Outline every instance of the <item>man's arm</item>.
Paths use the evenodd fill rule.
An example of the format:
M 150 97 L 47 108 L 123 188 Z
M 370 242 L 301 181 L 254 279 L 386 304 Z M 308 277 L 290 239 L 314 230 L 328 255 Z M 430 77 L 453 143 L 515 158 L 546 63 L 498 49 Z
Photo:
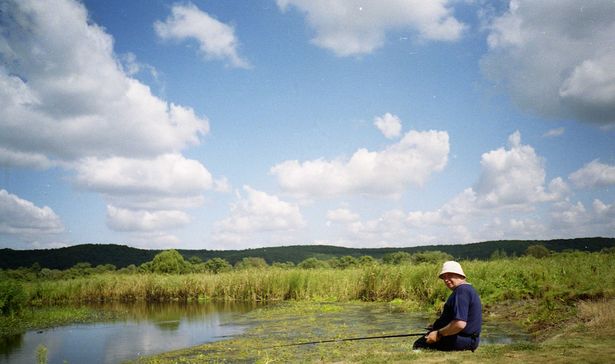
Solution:
M 467 323 L 466 321 L 458 320 L 453 320 L 447 325 L 441 329 L 432 331 L 426 335 L 427 343 L 432 344 L 440 340 L 441 337 L 454 335 L 462 331 L 466 327 Z

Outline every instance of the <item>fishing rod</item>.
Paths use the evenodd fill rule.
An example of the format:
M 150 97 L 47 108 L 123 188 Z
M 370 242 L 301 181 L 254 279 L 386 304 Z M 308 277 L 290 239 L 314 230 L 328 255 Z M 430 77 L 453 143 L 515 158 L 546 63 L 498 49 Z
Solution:
M 271 347 L 272 348 L 307 345 L 337 342 L 353 341 L 364 340 L 376 339 L 395 338 L 404 337 L 419 336 L 423 336 L 428 333 L 422 332 L 420 333 L 408 333 L 404 334 L 382 335 L 378 336 L 358 337 L 349 338 L 331 339 L 315 341 L 294 343 L 275 346 Z

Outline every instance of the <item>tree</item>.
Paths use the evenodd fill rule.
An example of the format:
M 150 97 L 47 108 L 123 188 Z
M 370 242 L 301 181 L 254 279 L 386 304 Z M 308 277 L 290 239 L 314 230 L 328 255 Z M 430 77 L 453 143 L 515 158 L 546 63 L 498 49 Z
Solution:
M 358 264 L 362 266 L 371 266 L 376 264 L 377 262 L 373 257 L 368 255 L 363 255 L 365 256 L 361 256 L 358 260 Z
M 493 251 L 490 257 L 490 260 L 494 260 L 503 259 L 507 258 L 508 256 L 505 250 L 501 249 L 497 249 Z
M 204 264 L 206 270 L 216 274 L 228 271 L 232 269 L 232 266 L 226 260 L 221 258 L 216 257 L 206 261 Z
M 289 261 L 283 263 L 281 262 L 275 262 L 271 265 L 274 267 L 285 269 L 293 268 L 295 265 L 293 262 Z
M 400 264 L 406 263 L 410 263 L 412 259 L 412 258 L 411 254 L 401 251 L 397 251 L 399 252 L 395 252 L 384 255 L 382 259 L 385 264 L 399 265 Z
M 162 273 L 177 274 L 184 273 L 187 269 L 187 263 L 181 254 L 175 250 L 171 249 L 162 252 L 156 255 L 152 261 L 151 268 L 153 272 L 158 273 Z
M 346 255 L 348 256 L 343 256 L 337 259 L 336 258 L 335 267 L 337 268 L 344 269 L 353 267 L 358 265 L 358 262 L 356 258 Z
M 412 255 L 411 260 L 414 264 L 427 263 L 441 263 L 446 261 L 453 260 L 453 256 L 447 253 L 440 251 L 426 251 L 422 252 L 419 252 Z
M 258 257 L 245 257 L 240 261 L 239 261 L 235 264 L 235 268 L 238 269 L 259 268 L 264 268 L 268 266 L 267 262 L 262 258 Z
M 201 258 L 197 256 L 191 256 L 188 261 L 192 264 L 195 265 L 199 264 L 203 262 Z
M 308 269 L 325 268 L 328 266 L 327 263 L 314 257 L 311 257 L 304 260 L 298 264 L 298 267 L 304 269 Z
M 536 258 L 541 258 L 546 257 L 550 255 L 551 251 L 544 246 L 545 245 L 538 244 L 536 245 L 530 245 L 526 250 L 525 255 L 530 256 L 532 256 Z

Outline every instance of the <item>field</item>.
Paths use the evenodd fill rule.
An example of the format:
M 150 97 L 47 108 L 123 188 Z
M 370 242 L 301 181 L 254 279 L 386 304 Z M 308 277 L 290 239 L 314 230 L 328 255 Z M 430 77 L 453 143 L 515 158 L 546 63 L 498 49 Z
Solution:
M 503 360 L 521 362 L 606 362 L 615 360 L 615 272 L 612 268 L 615 253 L 570 252 L 553 254 L 544 258 L 524 257 L 462 262 L 469 280 L 481 294 L 486 320 L 502 320 L 518 324 L 531 335 L 531 340 L 510 344 L 484 344 L 474 353 L 447 353 L 415 352 L 411 350 L 412 338 L 362 341 L 291 347 L 274 347 L 299 340 L 291 333 L 301 332 L 306 340 L 355 336 L 363 336 L 365 332 L 392 333 L 377 326 L 357 326 L 352 324 L 353 305 L 366 306 L 373 302 L 385 303 L 392 309 L 407 312 L 423 312 L 435 318 L 449 292 L 436 277 L 439 267 L 437 263 L 391 265 L 378 263 L 345 269 L 322 268 L 310 269 L 271 267 L 237 270 L 221 273 L 162 274 L 146 273 L 123 274 L 110 272 L 68 279 L 40 279 L 21 282 L 28 307 L 41 307 L 37 311 L 56 305 L 66 305 L 83 302 L 120 301 L 199 301 L 210 300 L 267 302 L 267 308 L 257 310 L 246 317 L 252 328 L 243 335 L 228 340 L 140 360 L 153 363 L 182 362 L 293 362 L 403 362 L 407 361 L 434 362 L 494 362 Z M 45 322 L 28 323 L 28 314 L 4 314 L 1 319 L 0 329 L 8 327 L 34 328 L 44 326 Z M 88 313 L 82 313 L 84 320 L 91 319 Z

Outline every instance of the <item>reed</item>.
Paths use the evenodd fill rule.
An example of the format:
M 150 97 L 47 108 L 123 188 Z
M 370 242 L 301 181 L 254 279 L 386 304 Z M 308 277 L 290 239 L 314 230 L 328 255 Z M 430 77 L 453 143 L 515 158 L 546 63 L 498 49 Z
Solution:
M 67 280 L 51 280 L 23 283 L 31 305 L 38 305 L 77 302 L 132 301 L 186 301 L 205 300 L 265 302 L 286 300 L 371 301 L 390 301 L 396 299 L 413 301 L 423 306 L 439 306 L 449 293 L 436 276 L 440 265 L 423 263 L 418 265 L 377 265 L 340 270 L 331 268 L 311 269 L 269 267 L 258 269 L 248 269 L 217 274 L 201 273 L 176 275 L 148 273 L 132 274 L 105 273 Z M 488 304 L 509 300 L 537 299 L 547 302 L 565 303 L 585 299 L 615 297 L 615 270 L 610 268 L 615 253 L 561 253 L 540 259 L 529 257 L 502 259 L 491 261 L 466 261 L 462 263 L 469 280 L 478 290 L 484 303 Z

